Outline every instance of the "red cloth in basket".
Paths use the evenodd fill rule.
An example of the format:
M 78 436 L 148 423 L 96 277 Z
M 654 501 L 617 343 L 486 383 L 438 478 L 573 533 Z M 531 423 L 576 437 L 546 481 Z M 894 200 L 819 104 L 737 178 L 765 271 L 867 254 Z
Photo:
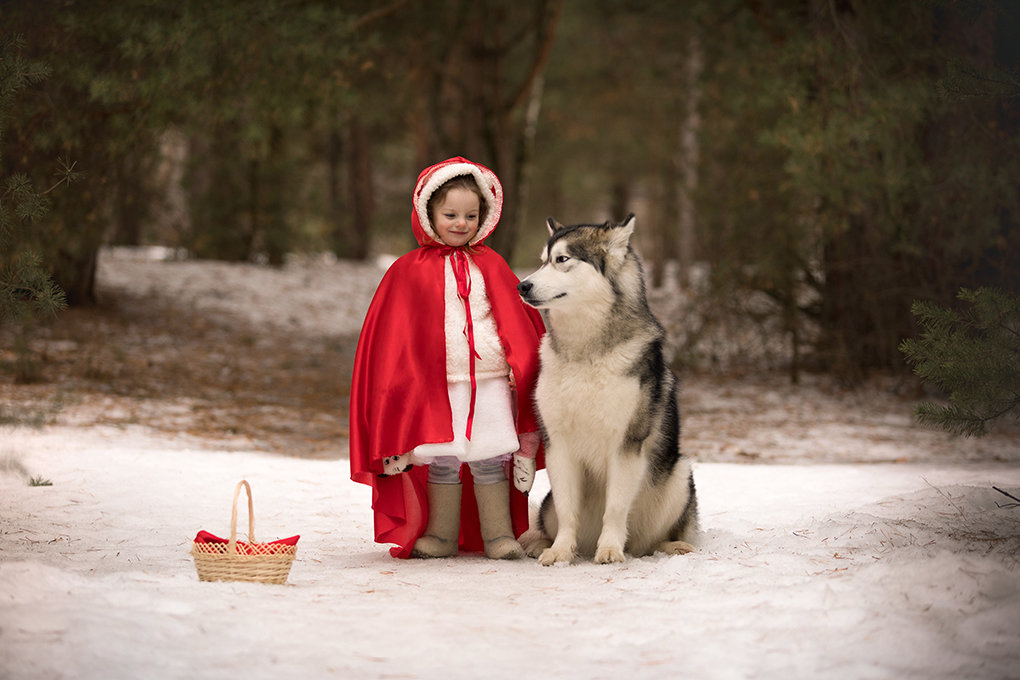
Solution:
M 300 537 L 299 534 L 291 537 L 265 543 L 256 543 L 257 551 L 250 543 L 238 540 L 237 544 L 239 552 L 250 555 L 255 554 L 274 554 L 282 550 L 288 546 L 296 546 Z M 201 529 L 195 537 L 194 542 L 199 543 L 228 544 L 229 540 L 214 535 Z

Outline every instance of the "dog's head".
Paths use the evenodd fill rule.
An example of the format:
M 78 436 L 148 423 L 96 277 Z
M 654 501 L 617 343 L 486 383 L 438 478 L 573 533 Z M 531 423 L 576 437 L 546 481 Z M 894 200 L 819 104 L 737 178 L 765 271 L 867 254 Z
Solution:
M 607 222 L 601 225 L 584 224 L 565 226 L 550 218 L 547 222 L 550 235 L 541 254 L 542 267 L 518 284 L 518 290 L 524 302 L 536 308 L 543 309 L 609 302 L 613 299 L 613 280 L 631 252 L 630 241 L 636 221 L 633 214 L 621 223 Z

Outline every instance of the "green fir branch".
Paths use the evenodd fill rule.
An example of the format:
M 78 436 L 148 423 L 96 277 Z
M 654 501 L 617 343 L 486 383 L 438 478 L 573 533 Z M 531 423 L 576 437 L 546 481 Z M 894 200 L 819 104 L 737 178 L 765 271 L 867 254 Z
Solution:
M 916 302 L 911 309 L 923 330 L 920 338 L 904 340 L 899 347 L 917 375 L 926 383 L 949 394 L 948 405 L 929 402 L 921 404 L 914 411 L 920 423 L 938 426 L 958 435 L 979 436 L 986 434 L 990 423 L 1020 409 L 1020 297 L 992 288 L 962 289 L 957 298 L 966 305 L 960 309 L 948 309 L 926 302 Z
M 53 316 L 66 307 L 66 296 L 53 280 L 36 247 L 39 241 L 35 225 L 50 209 L 49 193 L 76 180 L 81 174 L 69 160 L 61 158 L 58 162 L 57 179 L 49 188 L 39 191 L 26 173 L 15 173 L 0 179 L 0 322 L 27 322 L 39 316 Z M 0 142 L 20 91 L 45 79 L 50 73 L 49 66 L 22 58 L 24 40 L 17 35 L 0 40 Z

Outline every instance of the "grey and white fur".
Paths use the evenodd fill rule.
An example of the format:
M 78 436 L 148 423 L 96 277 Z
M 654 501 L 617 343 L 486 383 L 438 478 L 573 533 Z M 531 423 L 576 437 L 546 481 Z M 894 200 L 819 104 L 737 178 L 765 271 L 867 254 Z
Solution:
M 691 464 L 681 451 L 678 382 L 663 354 L 664 330 L 648 308 L 642 266 L 630 243 L 636 221 L 632 214 L 621 224 L 563 226 L 550 218 L 548 223 L 550 234 L 542 254 L 542 266 L 517 287 L 524 302 L 542 311 L 548 329 L 540 348 L 541 365 L 535 395 L 546 444 L 546 463 L 551 489 L 541 505 L 536 522 L 522 538 L 527 553 L 544 565 L 571 561 L 579 555 L 603 564 L 625 561 L 625 555 L 644 556 L 659 551 L 676 555 L 692 551 L 698 529 L 696 493 Z

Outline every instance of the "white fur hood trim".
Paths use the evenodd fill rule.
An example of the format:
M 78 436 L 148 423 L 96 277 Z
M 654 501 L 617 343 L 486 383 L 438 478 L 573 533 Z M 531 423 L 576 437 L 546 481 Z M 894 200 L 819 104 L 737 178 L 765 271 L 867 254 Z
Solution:
M 437 243 L 441 242 L 428 217 L 427 205 L 430 197 L 442 184 L 455 177 L 468 174 L 473 177 L 484 195 L 488 206 L 488 213 L 476 236 L 472 239 L 469 245 L 477 245 L 491 234 L 500 218 L 503 201 L 503 189 L 497 177 L 490 169 L 463 159 L 457 159 L 452 162 L 448 161 L 434 166 L 432 171 L 422 176 L 415 190 L 414 208 L 423 231 Z

